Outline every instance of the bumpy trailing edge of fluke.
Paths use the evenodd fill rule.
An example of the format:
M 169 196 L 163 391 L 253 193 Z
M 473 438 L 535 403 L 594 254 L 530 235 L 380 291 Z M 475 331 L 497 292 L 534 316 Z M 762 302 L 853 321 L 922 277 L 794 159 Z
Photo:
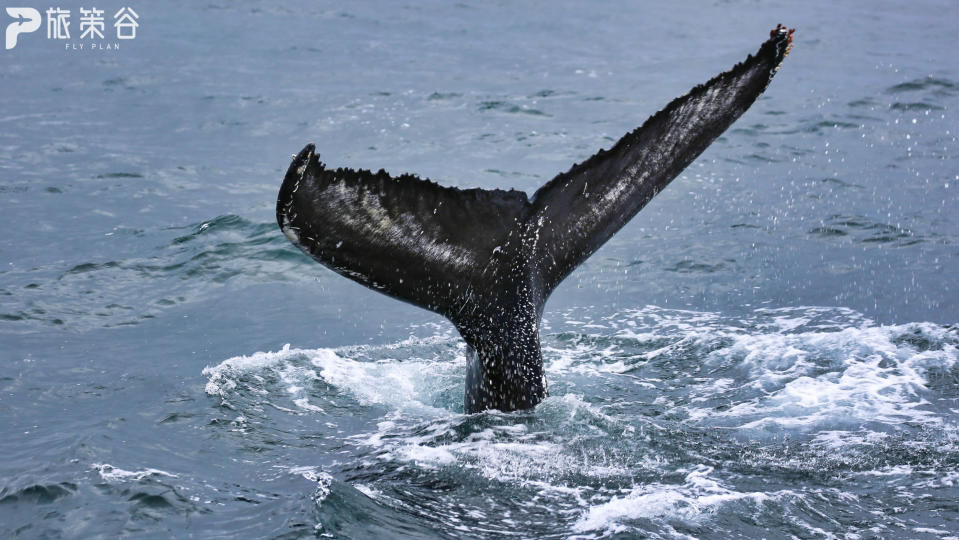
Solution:
M 519 191 L 450 188 L 410 175 L 394 177 L 383 171 L 326 168 L 310 143 L 292 160 L 277 199 L 277 221 L 287 238 L 302 251 L 335 272 L 395 298 L 436 312 L 450 319 L 468 344 L 465 409 L 469 413 L 490 409 L 508 411 L 533 407 L 547 395 L 539 338 L 539 324 L 546 300 L 559 284 L 661 191 L 757 100 L 792 48 L 794 30 L 778 24 L 756 54 L 676 99 L 614 145 L 551 179 L 531 197 Z

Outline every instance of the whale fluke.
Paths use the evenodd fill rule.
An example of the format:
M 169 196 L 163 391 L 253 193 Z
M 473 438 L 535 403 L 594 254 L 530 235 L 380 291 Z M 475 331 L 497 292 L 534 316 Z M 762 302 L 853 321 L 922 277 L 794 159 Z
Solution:
M 755 55 L 676 99 L 614 145 L 550 180 L 530 198 L 521 191 L 447 188 L 411 175 L 393 177 L 383 171 L 326 168 L 310 143 L 292 160 L 277 200 L 277 223 L 294 245 L 335 272 L 398 299 L 441 314 L 452 321 L 468 345 L 466 412 L 496 409 L 507 411 L 533 407 L 547 395 L 537 329 L 545 302 L 559 283 L 625 224 L 747 110 L 768 85 L 791 46 L 793 32 L 779 25 Z

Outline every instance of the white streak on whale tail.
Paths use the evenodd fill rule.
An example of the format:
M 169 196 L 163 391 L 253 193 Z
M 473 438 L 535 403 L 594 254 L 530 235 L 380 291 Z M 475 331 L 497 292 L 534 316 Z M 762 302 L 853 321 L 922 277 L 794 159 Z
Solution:
M 513 410 L 533 407 L 547 395 L 539 343 L 538 326 L 545 302 L 559 283 L 624 225 L 750 107 L 767 86 L 791 48 L 792 32 L 779 25 L 755 55 L 676 99 L 614 145 L 553 178 L 530 198 L 521 191 L 447 188 L 411 175 L 393 177 L 382 171 L 325 168 L 311 143 L 293 159 L 278 195 L 277 223 L 294 245 L 335 272 L 398 299 L 441 314 L 452 321 L 470 347 L 465 409 L 470 413 L 488 409 Z

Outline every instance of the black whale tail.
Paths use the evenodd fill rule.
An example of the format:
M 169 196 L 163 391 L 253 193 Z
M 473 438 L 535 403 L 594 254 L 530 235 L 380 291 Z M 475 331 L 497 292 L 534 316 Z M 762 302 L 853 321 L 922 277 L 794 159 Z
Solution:
M 755 55 L 678 98 L 618 142 L 548 182 L 530 198 L 518 191 L 449 188 L 409 175 L 394 177 L 382 171 L 325 168 L 311 143 L 295 157 L 288 170 L 277 200 L 277 221 L 286 236 L 305 253 L 340 274 L 393 297 L 436 312 L 452 320 L 471 349 L 465 402 L 468 413 L 491 408 L 510 410 L 532 407 L 547 395 L 537 330 L 545 301 L 560 282 L 613 235 L 735 121 L 761 95 L 791 47 L 792 31 L 778 26 Z

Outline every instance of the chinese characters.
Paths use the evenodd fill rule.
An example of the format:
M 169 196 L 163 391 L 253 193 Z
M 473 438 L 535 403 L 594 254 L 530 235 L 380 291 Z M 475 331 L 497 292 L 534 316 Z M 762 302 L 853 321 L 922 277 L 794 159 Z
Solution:
M 79 39 L 106 39 L 105 33 L 105 11 L 94 6 L 88 9 L 83 7 L 79 7 Z M 71 38 L 70 26 L 72 13 L 70 9 L 63 9 L 59 7 L 46 9 L 47 33 L 47 39 L 66 40 Z M 139 25 L 139 16 L 133 8 L 126 6 L 119 9 L 113 16 L 113 26 L 115 30 L 115 37 L 122 40 L 135 39 Z

